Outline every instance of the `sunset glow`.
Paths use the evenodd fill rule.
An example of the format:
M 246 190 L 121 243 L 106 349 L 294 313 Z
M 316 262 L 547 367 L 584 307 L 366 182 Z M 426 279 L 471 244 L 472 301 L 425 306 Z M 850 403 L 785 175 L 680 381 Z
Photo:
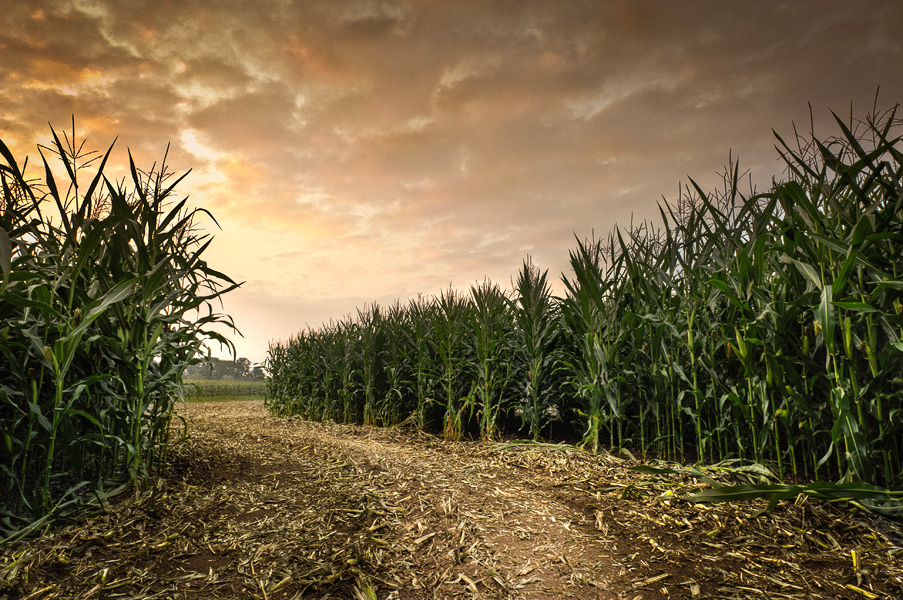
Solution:
M 29 175 L 39 176 L 36 144 L 47 141 L 50 127 L 68 131 L 74 114 L 77 136 L 102 153 L 117 138 L 110 173 L 126 173 L 128 147 L 141 168 L 160 162 L 169 143 L 168 165 L 176 172 L 192 171 L 178 189 L 220 222 L 206 260 L 244 285 L 224 300 L 245 338 L 235 338 L 238 355 L 262 362 L 269 341 L 347 314 L 369 302 L 387 303 L 490 279 L 506 287 L 528 254 L 557 281 L 576 239 L 659 216 L 656 204 L 693 178 L 704 188 L 715 187 L 730 153 L 760 186 L 781 175 L 771 129 L 792 138 L 794 127 L 809 129 L 811 103 L 816 130 L 830 128 L 832 114 L 863 116 L 872 109 L 877 90 L 879 110 L 903 101 L 903 4 L 894 1 L 702 2 L 617 1 L 583 2 L 372 1 L 120 3 L 40 0 L 4 3 L 0 24 L 0 136 L 17 157 L 29 156 Z

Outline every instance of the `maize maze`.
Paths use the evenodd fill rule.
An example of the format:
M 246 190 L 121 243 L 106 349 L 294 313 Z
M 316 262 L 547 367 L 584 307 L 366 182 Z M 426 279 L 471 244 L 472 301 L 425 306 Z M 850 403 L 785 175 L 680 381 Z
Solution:
M 745 177 L 733 161 L 725 171 L 723 188 L 708 193 L 692 182 L 675 201 L 660 204 L 661 220 L 610 233 L 605 239 L 579 240 L 570 254 L 571 272 L 562 275 L 564 297 L 555 297 L 547 275 L 527 259 L 509 291 L 487 280 L 465 292 L 450 290 L 437 296 L 358 309 L 356 314 L 271 345 L 268 355 L 267 405 L 273 413 L 301 415 L 310 419 L 391 426 L 405 423 L 455 439 L 466 436 L 494 439 L 510 435 L 574 440 L 593 451 L 620 448 L 663 459 L 767 466 L 782 480 L 861 482 L 899 488 L 903 474 L 903 149 L 894 109 L 858 120 L 836 118 L 837 134 L 827 137 L 797 134 L 788 143 L 778 135 L 776 147 L 786 172 L 764 192 L 740 190 Z
M 211 303 L 236 285 L 228 277 L 210 268 L 201 257 L 209 242 L 197 228 L 202 209 L 187 209 L 185 200 L 174 200 L 174 188 L 184 175 L 172 182 L 165 162 L 145 173 L 130 160 L 131 184 L 110 181 L 103 173 L 113 146 L 103 155 L 84 151 L 84 142 L 76 142 L 73 122 L 73 136 L 53 134 L 53 145 L 40 148 L 44 180 L 29 179 L 6 145 L 0 141 L 2 196 L 0 203 L 0 489 L 0 543 L 37 528 L 48 519 L 141 479 L 165 462 L 175 401 L 183 394 L 182 374 L 187 365 L 197 362 L 204 339 L 230 343 L 209 326 L 232 323 L 228 317 L 214 312 Z M 65 185 L 53 174 L 52 164 L 63 174 Z

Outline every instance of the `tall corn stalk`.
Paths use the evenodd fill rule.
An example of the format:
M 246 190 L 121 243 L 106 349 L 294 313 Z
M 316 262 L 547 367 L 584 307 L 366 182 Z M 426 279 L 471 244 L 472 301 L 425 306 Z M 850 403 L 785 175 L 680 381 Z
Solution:
M 444 412 L 443 423 L 443 431 L 446 439 L 459 439 L 462 435 L 465 423 L 464 414 L 469 388 L 468 374 L 471 351 L 467 329 L 467 317 L 469 309 L 469 299 L 463 295 L 450 290 L 441 294 L 436 300 L 436 309 L 432 314 L 432 326 L 434 337 L 436 362 L 433 369 L 442 395 L 441 403 Z
M 528 256 L 515 282 L 515 294 L 511 305 L 520 334 L 519 351 L 526 367 L 526 376 L 522 381 L 521 389 L 525 399 L 521 407 L 523 423 L 529 426 L 530 434 L 534 440 L 539 440 L 542 430 L 555 415 L 555 408 L 551 401 L 552 391 L 549 386 L 550 376 L 556 365 L 556 343 L 560 333 L 557 311 L 547 279 L 547 271 L 540 271 Z
M 500 287 L 487 281 L 480 285 L 471 287 L 472 309 L 468 317 L 473 338 L 475 381 L 468 402 L 472 412 L 476 410 L 482 439 L 487 440 L 497 439 L 500 435 L 500 418 L 511 392 L 511 383 L 516 373 L 515 346 L 515 331 L 508 297 Z
M 109 182 L 103 172 L 113 146 L 103 156 L 88 152 L 76 141 L 73 122 L 72 138 L 52 131 L 53 145 L 40 148 L 44 178 L 40 184 L 26 177 L 6 145 L 0 142 L 2 194 L 0 211 L 0 389 L 3 487 L 0 504 L 5 533 L 40 523 L 53 514 L 77 504 L 89 489 L 100 495 L 111 485 L 140 479 L 164 463 L 174 402 L 182 393 L 181 376 L 187 366 L 197 361 L 205 338 L 230 343 L 207 327 L 218 323 L 232 325 L 228 317 L 211 311 L 211 303 L 237 285 L 200 258 L 210 242 L 195 227 L 202 210 L 187 210 L 186 200 L 175 200 L 174 189 L 181 177 L 172 182 L 165 163 L 144 173 L 130 160 L 131 187 Z M 50 166 L 55 157 L 66 176 L 62 186 Z M 95 169 L 86 182 L 82 178 L 87 169 Z
M 609 376 L 606 354 L 603 348 L 606 328 L 606 311 L 610 305 L 609 292 L 612 283 L 605 274 L 604 249 L 600 240 L 578 240 L 578 248 L 570 253 L 570 264 L 574 275 L 573 279 L 562 278 L 568 293 L 562 304 L 562 315 L 566 333 L 573 338 L 577 351 L 570 359 L 563 362 L 571 374 L 571 382 L 582 402 L 579 413 L 586 421 L 581 443 L 596 452 L 600 449 L 600 429 L 603 425 L 604 415 L 605 392 Z

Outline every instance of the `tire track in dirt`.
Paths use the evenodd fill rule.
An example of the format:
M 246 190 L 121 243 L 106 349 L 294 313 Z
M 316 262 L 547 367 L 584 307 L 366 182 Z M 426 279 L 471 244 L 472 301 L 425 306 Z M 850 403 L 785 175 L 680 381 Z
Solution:
M 490 590 L 504 590 L 511 598 L 599 598 L 616 597 L 606 592 L 617 574 L 611 566 L 613 560 L 596 528 L 593 516 L 549 496 L 546 487 L 525 481 L 523 474 L 513 467 L 487 464 L 486 458 L 469 456 L 449 450 L 399 445 L 376 439 L 337 437 L 324 428 L 298 423 L 306 439 L 336 449 L 351 460 L 362 461 L 383 470 L 383 492 L 387 500 L 405 506 L 401 542 L 408 546 L 425 546 L 415 557 L 422 562 L 421 569 L 441 571 L 437 588 L 452 593 L 452 581 L 480 589 L 478 581 Z
M 230 408 L 228 416 L 223 405 L 190 405 L 187 410 L 195 436 L 219 439 L 217 443 L 229 446 L 239 439 L 247 447 L 249 439 L 268 460 L 296 461 L 306 455 L 320 460 L 325 470 L 359 477 L 381 505 L 395 508 L 391 526 L 380 533 L 380 538 L 400 551 L 404 578 L 395 592 L 397 597 L 450 597 L 462 594 L 469 596 L 533 599 L 556 598 L 594 599 L 619 597 L 607 590 L 618 575 L 592 516 L 550 496 L 547 486 L 526 479 L 522 469 L 456 450 L 454 446 L 423 435 L 412 444 L 410 432 L 391 439 L 366 435 L 363 428 L 308 423 L 295 419 L 274 419 L 248 403 Z M 248 429 L 247 423 L 260 420 L 267 426 Z

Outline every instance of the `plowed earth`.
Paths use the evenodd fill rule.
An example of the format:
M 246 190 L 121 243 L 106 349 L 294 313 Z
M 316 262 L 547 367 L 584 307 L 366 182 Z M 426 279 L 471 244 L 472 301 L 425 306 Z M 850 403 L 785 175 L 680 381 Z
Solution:
M 673 497 L 704 485 L 687 475 L 646 475 L 628 471 L 629 462 L 609 456 L 594 456 L 566 446 L 451 442 L 411 431 L 319 424 L 271 417 L 258 402 L 189 404 L 180 410 L 188 424 L 188 438 L 175 444 L 170 468 L 150 489 L 115 503 L 103 514 L 1 551 L 0 599 L 93 598 L 152 599 L 285 599 L 334 598 L 415 600 L 437 598 L 587 599 L 730 598 L 903 598 L 903 534 L 898 522 L 856 511 L 855 507 L 803 501 L 782 504 L 764 516 L 750 517 L 765 506 L 765 501 L 725 505 L 690 504 Z

